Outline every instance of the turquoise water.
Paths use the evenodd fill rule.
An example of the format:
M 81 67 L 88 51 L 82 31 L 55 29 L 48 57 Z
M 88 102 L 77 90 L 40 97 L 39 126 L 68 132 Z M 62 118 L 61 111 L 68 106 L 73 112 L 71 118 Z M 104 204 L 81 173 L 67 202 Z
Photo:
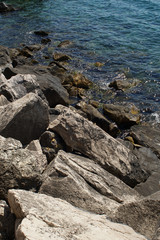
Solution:
M 32 31 L 39 29 L 50 30 L 50 36 L 55 43 L 64 40 L 69 39 L 75 43 L 69 50 L 72 56 L 78 61 L 74 65 L 82 71 L 91 79 L 104 88 L 107 88 L 107 84 L 119 73 L 125 73 L 128 77 L 140 79 L 141 83 L 136 88 L 126 93 L 120 93 L 115 94 L 115 99 L 119 100 L 123 99 L 134 103 L 141 108 L 142 112 L 151 113 L 160 111 L 160 0 L 98 0 L 100 1 L 92 0 L 61 0 L 55 1 L 51 0 L 31 1 L 32 0 L 14 1 L 9 0 L 8 3 L 21 7 L 21 10 L 12 13 L 0 15 L 0 44 L 12 47 L 16 47 L 21 43 L 34 43 L 39 41 Z M 93 67 L 93 63 L 97 61 L 103 62 L 104 66 L 98 69 Z

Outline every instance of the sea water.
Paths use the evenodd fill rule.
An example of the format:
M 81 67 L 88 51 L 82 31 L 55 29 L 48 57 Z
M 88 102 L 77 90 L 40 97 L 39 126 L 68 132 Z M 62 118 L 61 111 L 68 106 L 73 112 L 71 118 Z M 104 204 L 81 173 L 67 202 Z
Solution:
M 100 96 L 102 102 L 111 102 L 115 100 L 132 102 L 139 107 L 144 114 L 152 114 L 152 117 L 160 111 L 160 0 L 97 0 L 55 0 L 8 0 L 7 2 L 19 7 L 19 11 L 0 15 L 0 44 L 11 47 L 17 47 L 21 43 L 25 43 L 30 44 L 38 42 L 37 37 L 33 34 L 34 30 L 48 30 L 52 39 L 55 44 L 68 39 L 74 42 L 74 45 L 69 49 L 70 53 L 75 60 L 75 66 L 97 84 L 104 89 L 103 95 Z M 125 93 L 120 92 L 116 93 L 112 99 L 105 96 L 105 88 L 107 91 L 108 85 L 118 73 L 123 73 L 129 78 L 135 78 L 139 80 L 138 86 Z M 94 62 L 99 62 L 104 63 L 102 67 L 94 67 Z

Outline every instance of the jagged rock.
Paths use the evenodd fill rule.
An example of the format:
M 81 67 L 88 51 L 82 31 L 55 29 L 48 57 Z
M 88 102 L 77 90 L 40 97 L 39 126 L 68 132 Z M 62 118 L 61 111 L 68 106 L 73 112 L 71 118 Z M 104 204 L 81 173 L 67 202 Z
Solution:
M 1 200 L 0 201 L 0 240 L 10 240 L 14 239 L 14 232 L 15 218 L 13 214 L 11 212 L 9 207 L 5 201 Z
M 9 101 L 13 101 L 22 97 L 26 95 L 27 93 L 31 92 L 35 93 L 40 96 L 43 100 L 46 100 L 44 95 L 40 88 L 39 84 L 37 83 L 37 79 L 35 75 L 25 74 L 26 75 L 20 74 L 16 74 L 18 75 L 13 76 L 8 80 L 5 78 L 3 74 L 1 74 L 0 79 L 0 94 L 4 94 Z
M 42 193 L 63 199 L 80 208 L 100 214 L 104 213 L 108 215 L 112 213 L 118 206 L 124 202 L 135 201 L 133 200 L 139 199 L 139 195 L 132 189 L 108 172 L 106 171 L 97 164 L 95 164 L 93 160 L 88 159 L 78 155 L 67 153 L 63 151 L 59 151 L 56 157 L 48 166 L 44 173 L 44 180 L 39 192 Z
M 48 36 L 49 34 L 49 32 L 41 30 L 37 31 L 34 31 L 35 34 L 41 36 Z
M 23 66 L 16 68 L 17 73 L 26 74 L 32 74 L 36 76 L 37 78 L 37 83 L 38 83 L 48 102 L 50 107 L 54 107 L 58 104 L 68 105 L 69 103 L 69 96 L 66 90 L 62 85 L 60 80 L 58 77 L 54 76 L 49 72 L 45 66 L 30 66 L 26 65 L 24 66 Z
M 67 55 L 62 53 L 58 53 L 56 51 L 53 55 L 53 59 L 56 61 L 66 61 L 72 59 Z
M 106 114 L 110 119 L 114 121 L 119 125 L 123 125 L 123 127 L 127 127 L 131 126 L 140 122 L 140 116 L 139 111 L 133 104 L 129 106 L 130 105 L 125 106 L 121 105 L 109 104 L 104 104 L 103 107 L 104 114 Z
M 60 136 L 56 133 L 48 131 L 46 131 L 41 135 L 40 139 L 40 143 L 42 147 L 43 151 L 43 152 L 46 156 L 49 163 L 53 158 L 54 158 L 59 150 L 62 149 L 64 150 L 65 149 L 65 145 L 63 141 Z
M 75 111 L 63 106 L 59 105 L 55 109 L 60 111 L 59 116 L 49 125 L 49 129 L 54 131 L 58 133 L 62 138 L 65 142 L 67 146 L 71 147 L 71 149 L 81 152 L 84 155 L 92 159 L 99 164 L 108 171 L 115 175 L 124 181 L 129 185 L 134 186 L 138 183 L 146 180 L 148 176 L 145 172 L 141 170 L 136 157 L 132 154 L 130 150 L 109 135 L 100 128 L 91 122 L 84 118 Z
M 0 12 L 3 13 L 1 12 L 6 12 L 15 11 L 16 9 L 12 6 L 13 5 L 7 4 L 4 2 L 0 2 Z
M 124 225 L 113 223 L 106 219 L 106 216 L 102 215 L 98 215 L 87 212 L 74 207 L 65 201 L 60 199 L 50 197 L 43 194 L 38 194 L 30 192 L 19 190 L 10 190 L 8 194 L 8 199 L 12 210 L 16 216 L 21 221 L 17 220 L 16 237 L 17 240 L 24 239 L 32 240 L 37 239 L 45 239 L 68 240 L 72 239 L 79 240 L 122 240 L 148 240 L 143 236 L 136 233 L 129 227 Z
M 65 40 L 63 41 L 59 44 L 58 45 L 57 47 L 62 48 L 67 47 L 73 43 L 69 40 Z
M 35 151 L 39 154 L 43 154 L 41 146 L 39 140 L 33 140 L 33 141 L 29 143 L 29 145 L 25 148 L 31 151 Z
M 139 80 L 135 79 L 127 79 L 125 75 L 122 73 L 123 74 L 118 74 L 114 79 L 114 81 L 109 84 L 109 87 L 112 87 L 116 89 L 116 90 L 120 90 L 124 91 L 128 89 L 128 88 L 135 87 L 137 84 L 138 86 Z
M 9 103 L 9 102 L 5 96 L 1 94 L 0 95 L 0 106 L 3 106 Z
M 12 61 L 11 61 L 8 48 L 3 46 L 0 46 L 0 74 L 6 66 L 11 66 Z
M 86 115 L 86 117 L 94 123 L 95 123 L 101 128 L 105 131 L 109 133 L 111 135 L 116 137 L 119 132 L 119 130 L 116 124 L 112 122 L 107 119 L 95 108 L 90 104 L 88 104 L 83 101 L 84 102 L 80 101 L 76 106 L 76 107 L 81 109 Z
M 1 181 L 0 190 L 0 199 L 6 199 L 7 197 L 7 193 L 8 189 L 13 188 L 19 188 L 37 190 L 40 186 L 42 179 L 41 180 L 41 175 L 46 167 L 47 163 L 46 156 L 37 152 L 30 151 L 27 149 L 23 149 L 22 144 L 17 140 L 11 138 L 7 138 L 7 139 L 1 136 L 0 137 L 0 150 L 1 148 L 0 155 L 0 183 Z
M 151 148 L 154 153 L 159 157 L 160 157 L 160 133 L 159 129 L 153 127 L 149 125 L 136 125 L 138 126 L 133 126 L 131 129 L 130 134 L 133 138 L 135 142 L 143 146 Z
M 146 236 L 147 238 L 152 239 L 157 229 L 159 221 L 160 207 L 160 191 L 143 199 L 138 201 L 122 205 L 116 211 L 112 216 L 111 219 L 114 221 L 129 225 L 130 226 L 137 232 L 138 232 Z
M 12 137 L 19 140 L 24 144 L 27 144 L 34 139 L 35 139 L 39 138 L 41 134 L 45 131 L 49 123 L 49 118 L 48 107 L 47 105 L 40 97 L 33 93 L 30 93 L 15 101 L 4 106 L 1 106 L 0 109 L 1 122 L 0 123 L 0 134 L 5 137 Z

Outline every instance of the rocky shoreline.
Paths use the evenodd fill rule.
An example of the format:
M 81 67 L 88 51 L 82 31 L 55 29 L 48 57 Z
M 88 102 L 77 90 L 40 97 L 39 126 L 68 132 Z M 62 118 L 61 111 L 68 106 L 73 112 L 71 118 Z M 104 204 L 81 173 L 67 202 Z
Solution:
M 36 31 L 35 34 L 41 36 L 41 44 L 24 46 L 16 49 L 10 49 L 6 47 L 0 46 L 0 130 L 0 239 L 17 240 L 51 239 L 62 240 L 77 239 L 108 240 L 143 240 L 147 239 L 154 240 L 160 240 L 160 194 L 159 190 L 160 174 L 160 133 L 159 129 L 141 121 L 140 111 L 132 104 L 104 104 L 100 106 L 99 102 L 87 98 L 87 90 L 94 87 L 92 82 L 80 73 L 68 70 L 66 62 L 71 60 L 69 56 L 63 52 L 54 52 L 52 61 L 46 66 L 38 63 L 36 55 L 50 40 L 46 31 Z M 135 85 L 138 82 L 128 81 L 124 76 L 120 76 L 109 85 L 116 90 L 124 90 Z M 68 41 L 64 41 L 57 47 L 65 49 L 72 43 Z M 71 105 L 73 97 L 77 100 Z

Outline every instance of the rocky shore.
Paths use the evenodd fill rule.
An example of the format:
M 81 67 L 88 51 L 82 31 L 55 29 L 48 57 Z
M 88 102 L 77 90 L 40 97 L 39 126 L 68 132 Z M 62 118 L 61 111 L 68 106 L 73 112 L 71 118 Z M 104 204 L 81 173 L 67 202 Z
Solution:
M 42 44 L 25 46 L 15 49 L 0 46 L 0 163 L 0 239 L 6 240 L 20 240 L 24 239 L 31 240 L 40 239 L 73 240 L 146 240 L 160 240 L 160 190 L 159 186 L 160 178 L 160 130 L 142 121 L 140 111 L 132 104 L 104 104 L 100 106 L 99 102 L 87 98 L 87 90 L 93 87 L 93 83 L 80 73 L 67 69 L 66 62 L 72 58 L 63 52 L 54 52 L 52 61 L 47 65 L 43 65 L 37 62 L 36 55 L 50 40 L 47 32 L 39 31 L 34 33 L 42 37 Z M 124 76 L 120 76 L 109 85 L 116 90 L 124 90 L 129 87 L 134 87 L 137 82 L 128 81 Z M 57 47 L 65 49 L 72 43 L 68 41 L 64 41 Z M 73 97 L 77 100 L 71 105 Z

